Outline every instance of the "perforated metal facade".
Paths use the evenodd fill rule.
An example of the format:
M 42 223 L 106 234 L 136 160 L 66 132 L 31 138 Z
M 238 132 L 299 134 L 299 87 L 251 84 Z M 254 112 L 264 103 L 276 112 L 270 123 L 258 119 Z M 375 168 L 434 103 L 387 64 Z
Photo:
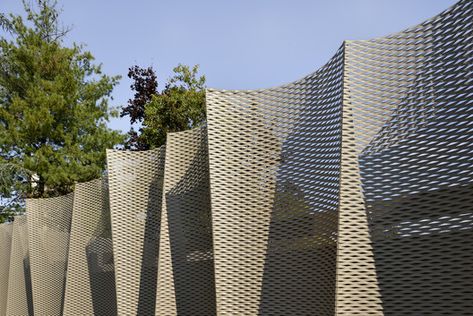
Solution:
M 78 184 L 74 193 L 63 197 L 27 201 L 27 216 L 17 216 L 13 224 L 0 225 L 0 316 L 6 307 L 8 315 L 32 315 L 34 305 L 35 315 L 61 315 L 64 296 L 64 315 L 203 315 L 207 316 L 304 315 L 372 316 L 377 315 L 473 315 L 473 0 L 465 0 L 420 25 L 393 35 L 372 40 L 346 41 L 324 67 L 300 80 L 277 88 L 247 91 L 207 90 L 207 127 L 168 135 L 166 147 L 143 152 L 107 151 L 108 179 Z M 67 280 L 64 292 L 67 259 Z
M 73 193 L 64 196 L 41 199 L 27 199 L 26 204 L 28 231 L 29 252 L 30 258 L 33 305 L 35 315 L 46 315 L 51 316 L 58 315 L 62 315 L 63 307 L 68 251 L 73 199 Z
M 74 316 L 79 315 L 116 315 L 116 300 L 114 268 L 110 221 L 110 213 L 108 199 L 108 190 L 106 181 L 100 179 L 84 183 L 77 184 L 74 191 L 74 200 L 67 273 L 64 308 L 64 315 Z
M 156 314 L 164 316 L 173 315 L 203 315 L 210 316 L 215 315 L 215 292 L 211 221 L 210 214 L 210 200 L 207 143 L 207 130 L 202 128 L 181 132 L 168 134 L 166 148 L 166 155 L 161 226 Z
M 382 309 L 385 315 L 473 315 L 473 65 L 473 1 L 459 1 L 455 7 L 420 25 L 388 37 L 366 41 L 350 41 L 346 43 L 345 108 L 351 110 L 353 123 L 353 154 L 358 156 L 359 178 L 362 185 L 363 201 L 368 220 L 376 275 Z M 339 309 L 343 315 L 352 315 L 361 307 L 347 301 Z M 353 300 L 353 296 L 347 296 L 345 291 L 346 301 Z
M 277 88 L 251 91 L 228 91 L 208 90 L 207 96 L 209 156 L 217 304 L 219 315 L 333 315 L 335 304 L 335 271 L 340 164 L 343 56 L 343 50 L 339 50 L 333 59 L 318 71 L 297 82 Z
M 28 234 L 27 219 L 25 215 L 18 216 L 15 216 L 13 224 L 11 251 L 9 274 L 7 308 L 6 315 L 12 316 L 23 315 L 33 315 L 33 308 L 32 291 L 30 265 L 30 261 L 28 247 Z
M 154 315 L 156 306 L 157 267 L 162 198 L 162 188 L 164 172 L 164 156 L 165 152 L 164 148 L 139 152 L 117 151 L 108 151 L 107 156 L 110 206 L 117 299 L 117 310 L 119 315 Z
M 8 283 L 10 262 L 11 243 L 12 237 L 12 225 L 8 223 L 0 224 L 0 315 L 5 315 L 6 312 Z

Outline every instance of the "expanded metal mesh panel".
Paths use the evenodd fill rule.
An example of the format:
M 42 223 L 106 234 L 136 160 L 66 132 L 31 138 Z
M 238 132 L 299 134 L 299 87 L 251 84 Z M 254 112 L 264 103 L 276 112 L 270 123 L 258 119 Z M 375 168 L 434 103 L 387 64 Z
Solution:
M 346 108 L 352 111 L 353 124 L 352 153 L 357 158 L 362 184 L 363 198 L 369 223 L 379 298 L 385 315 L 473 315 L 473 58 L 473 1 L 460 1 L 457 5 L 436 17 L 408 30 L 388 37 L 366 41 L 349 41 L 346 46 Z M 355 292 L 341 291 L 340 296 L 347 300 L 340 310 L 346 315 L 368 315 L 354 299 L 359 296 Z M 354 248 L 351 256 L 360 256 L 360 248 Z M 352 236 L 360 233 L 352 228 Z
M 58 197 L 39 199 L 27 199 L 26 203 L 28 230 L 28 235 L 34 310 L 34 315 L 62 315 L 64 296 L 64 290 L 66 274 L 68 250 L 73 200 L 73 193 Z
M 331 61 L 317 72 L 291 84 L 273 89 L 249 91 L 207 91 L 208 130 L 209 152 L 217 307 L 218 315 L 333 315 L 335 304 L 335 271 L 338 199 L 339 195 L 341 128 L 343 50 L 339 50 Z
M 154 315 L 156 306 L 157 267 L 162 197 L 162 188 L 164 172 L 164 159 L 165 151 L 163 147 L 155 150 L 135 152 L 107 150 L 107 159 L 109 174 L 109 191 L 115 272 L 117 300 L 117 310 L 119 315 Z
M 30 267 L 30 261 L 28 247 L 28 234 L 27 219 L 25 215 L 15 216 L 13 226 L 10 263 L 9 274 L 8 293 L 7 308 L 6 315 L 11 316 L 21 316 L 33 315 L 33 308 L 32 291 Z
M 109 189 L 101 179 L 78 185 L 76 193 L 57 198 L 26 200 L 27 216 L 16 216 L 13 225 L 0 224 L 0 315 L 33 315 L 33 297 L 35 315 L 61 315 L 64 299 L 64 315 L 272 315 L 362 316 L 385 315 L 473 315 L 473 0 L 461 0 L 457 5 L 418 26 L 390 36 L 366 41 L 347 41 L 324 67 L 299 81 L 276 88 L 250 91 L 207 90 L 208 128 L 168 134 L 166 163 L 164 147 L 144 152 L 107 151 Z M 71 216 L 72 225 L 66 290 L 65 283 Z
M 9 278 L 10 256 L 11 249 L 12 231 L 12 225 L 9 223 L 0 224 L 0 315 L 5 315 L 6 309 Z
M 209 178 L 207 144 L 207 132 L 204 127 L 192 130 L 168 134 L 166 148 L 166 157 L 164 181 L 158 277 L 158 285 L 156 315 L 168 316 L 173 315 L 203 315 L 210 316 L 216 314 L 215 305 L 215 292 L 210 206 Z
M 74 200 L 69 249 L 68 265 L 64 307 L 64 315 L 74 316 L 79 315 L 116 315 L 116 300 L 113 256 L 108 195 L 108 189 L 105 181 L 99 179 L 84 183 L 76 184 L 74 194 Z

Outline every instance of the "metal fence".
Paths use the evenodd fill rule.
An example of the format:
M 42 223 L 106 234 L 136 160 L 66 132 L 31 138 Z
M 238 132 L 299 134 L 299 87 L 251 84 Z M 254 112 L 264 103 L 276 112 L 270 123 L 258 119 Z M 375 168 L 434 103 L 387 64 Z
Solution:
M 76 185 L 75 191 L 67 196 L 27 200 L 27 215 L 17 216 L 12 224 L 0 224 L 0 315 L 184 315 L 195 316 L 314 315 L 321 316 L 384 315 L 473 315 L 473 0 L 463 0 L 441 14 L 413 28 L 386 37 L 363 41 L 346 41 L 326 65 L 301 80 L 276 88 L 245 91 L 207 90 L 207 125 L 193 130 L 169 134 L 164 147 L 148 151 L 134 152 L 111 150 L 107 152 L 108 171 L 104 178 Z

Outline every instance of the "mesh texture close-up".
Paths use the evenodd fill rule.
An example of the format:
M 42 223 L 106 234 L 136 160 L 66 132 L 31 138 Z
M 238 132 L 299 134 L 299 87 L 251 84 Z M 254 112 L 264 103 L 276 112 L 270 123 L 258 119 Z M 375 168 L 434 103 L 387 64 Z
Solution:
M 2 223 L 0 226 L 0 315 L 5 315 L 7 307 L 8 286 L 9 280 L 10 256 L 11 251 L 12 233 L 12 224 L 8 223 Z
M 74 316 L 79 315 L 116 315 L 116 301 L 114 268 L 107 183 L 101 179 L 88 182 L 77 184 L 74 191 L 74 200 L 69 251 L 67 275 L 64 304 L 64 315 Z
M 32 291 L 34 314 L 51 316 L 62 315 L 63 309 L 64 295 L 69 241 L 71 220 L 73 201 L 73 193 L 58 197 L 39 199 L 27 199 L 26 204 L 28 231 L 29 252 L 30 258 Z
M 460 1 L 457 5 L 420 25 L 387 37 L 365 41 L 351 41 L 346 44 L 347 65 L 345 85 L 347 92 L 347 107 L 352 109 L 362 192 L 370 231 L 377 282 L 384 315 L 473 315 L 473 83 L 473 1 Z M 353 309 L 345 315 L 353 315 Z
M 6 315 L 13 316 L 20 316 L 33 315 L 33 304 L 31 278 L 28 239 L 28 228 L 26 215 L 19 215 L 14 218 L 13 226 L 12 241 L 9 274 L 7 307 Z
M 207 97 L 209 157 L 217 308 L 219 315 L 333 315 L 335 304 L 335 272 L 340 163 L 343 57 L 343 50 L 339 50 L 332 60 L 318 71 L 297 82 L 273 89 L 248 91 L 230 91 L 208 90 Z
M 212 237 L 210 211 L 210 200 L 206 128 L 199 128 L 188 131 L 168 134 L 166 148 L 166 158 L 164 179 L 158 278 L 156 315 L 203 315 L 210 316 L 215 315 L 215 293 L 212 249 Z
M 153 150 L 136 152 L 122 151 L 107 151 L 107 157 L 111 221 L 117 300 L 117 311 L 119 315 L 154 315 L 156 306 L 157 266 L 162 199 L 162 188 L 164 172 L 164 163 L 165 147 Z

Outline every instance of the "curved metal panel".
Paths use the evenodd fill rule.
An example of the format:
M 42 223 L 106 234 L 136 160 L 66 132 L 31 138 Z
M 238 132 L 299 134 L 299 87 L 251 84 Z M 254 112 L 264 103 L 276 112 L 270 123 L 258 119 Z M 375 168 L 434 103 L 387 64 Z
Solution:
M 340 231 L 340 237 L 345 236 L 351 245 L 346 273 L 338 277 L 344 285 L 338 293 L 338 311 L 340 315 L 374 315 L 379 313 L 368 313 L 362 309 L 380 300 L 384 315 L 471 315 L 473 308 L 472 292 L 473 288 L 472 268 L 473 264 L 473 157 L 473 1 L 460 1 L 457 5 L 420 25 L 390 36 L 366 41 L 349 41 L 346 45 L 345 102 L 344 109 L 348 124 L 343 124 L 349 140 L 346 148 L 355 163 L 350 166 L 352 172 L 343 181 L 358 185 L 345 193 L 345 199 L 352 202 L 346 213 L 365 212 L 370 231 L 369 236 L 364 228 L 366 220 L 350 222 L 345 235 Z M 360 259 L 363 255 L 361 244 L 366 244 L 367 236 L 371 244 L 373 269 L 371 273 L 359 274 Z M 369 291 L 379 287 L 379 295 L 376 301 Z M 366 299 L 360 299 L 360 293 L 364 293 Z
M 156 315 L 168 316 L 173 315 L 215 315 L 215 293 L 210 205 L 207 141 L 207 132 L 205 127 L 192 130 L 168 134 L 166 148 L 166 157 L 164 181 L 159 262 L 158 269 L 158 283 Z
M 9 276 L 10 258 L 12 235 L 12 224 L 8 223 L 0 224 L 0 315 L 5 315 L 6 311 Z
M 107 183 L 100 178 L 89 182 L 76 184 L 74 194 L 74 202 L 71 229 L 66 286 L 65 292 L 64 315 L 74 316 L 79 315 L 116 315 L 116 299 L 113 257 Z
M 8 295 L 6 315 L 10 315 L 14 316 L 19 315 L 33 315 L 33 308 L 32 291 L 30 267 L 30 261 L 28 247 L 28 231 L 26 215 L 15 216 L 13 224 L 12 241 L 9 275 L 10 282 L 8 284 Z
M 39 315 L 62 315 L 64 298 L 64 291 L 66 274 L 68 250 L 73 201 L 73 193 L 58 197 L 39 199 L 27 199 L 26 203 L 28 230 L 29 251 L 30 257 L 32 289 L 34 306 L 34 314 Z
M 343 52 L 341 48 L 329 63 L 316 72 L 297 82 L 273 89 L 249 91 L 229 91 L 207 90 L 207 99 L 209 158 L 217 306 L 218 315 L 333 315 L 335 306 L 335 274 L 337 219 L 340 173 L 341 122 L 343 78 Z
M 139 152 L 107 150 L 107 161 L 109 173 L 109 192 L 116 286 L 117 302 L 117 311 L 119 315 L 154 315 L 156 306 L 157 266 L 162 198 L 162 186 L 163 182 L 165 148 Z

